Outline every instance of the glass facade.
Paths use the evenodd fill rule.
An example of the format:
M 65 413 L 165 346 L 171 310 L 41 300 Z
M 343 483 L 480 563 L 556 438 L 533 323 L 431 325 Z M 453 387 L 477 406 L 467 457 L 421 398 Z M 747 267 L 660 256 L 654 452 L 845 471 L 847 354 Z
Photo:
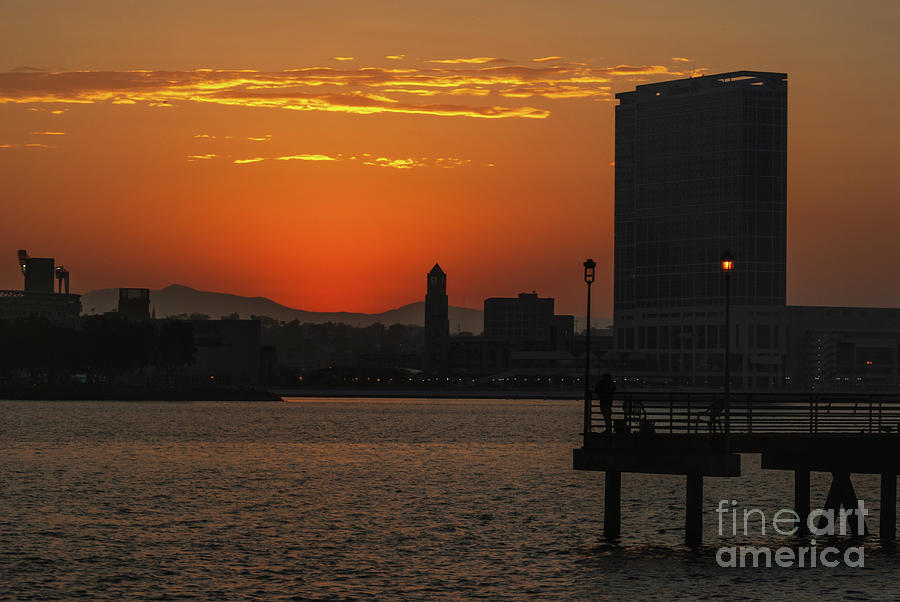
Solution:
M 785 74 L 743 71 L 640 86 L 617 96 L 616 117 L 614 307 L 616 349 L 626 357 L 629 375 L 673 385 L 718 387 L 723 384 L 725 328 L 725 282 L 719 265 L 723 252 L 730 251 L 736 263 L 730 278 L 731 321 L 730 358 L 732 387 L 769 388 L 782 385 L 786 337 L 779 319 L 785 305 L 786 259 L 787 79 Z
M 723 301 L 723 284 L 717 261 L 726 249 L 732 252 L 739 267 L 732 277 L 732 299 L 735 304 L 784 306 L 785 302 L 786 222 L 787 81 L 784 73 L 739 72 L 640 86 L 634 91 L 616 95 L 620 102 L 616 109 L 615 260 L 615 310 L 720 305 Z

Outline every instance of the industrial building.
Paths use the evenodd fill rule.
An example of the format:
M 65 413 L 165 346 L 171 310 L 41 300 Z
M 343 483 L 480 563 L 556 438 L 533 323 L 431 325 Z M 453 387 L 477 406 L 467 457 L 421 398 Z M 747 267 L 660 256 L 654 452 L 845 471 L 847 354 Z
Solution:
M 26 250 L 18 250 L 17 255 L 17 263 L 24 279 L 23 290 L 0 290 L 0 320 L 12 320 L 37 316 L 46 318 L 52 322 L 73 327 L 77 325 L 81 311 L 80 295 L 69 294 L 69 272 L 63 265 L 55 266 L 55 258 L 38 258 L 29 256 Z

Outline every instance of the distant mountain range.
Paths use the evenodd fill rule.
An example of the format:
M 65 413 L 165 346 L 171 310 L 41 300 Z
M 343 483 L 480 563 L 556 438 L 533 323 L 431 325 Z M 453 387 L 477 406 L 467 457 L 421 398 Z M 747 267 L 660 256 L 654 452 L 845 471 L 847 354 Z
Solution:
M 400 323 L 424 326 L 424 302 L 415 302 L 398 308 L 375 314 L 344 312 L 314 312 L 284 306 L 264 297 L 246 297 L 232 294 L 201 291 L 182 285 L 171 285 L 160 290 L 150 290 L 151 304 L 159 318 L 183 314 L 204 314 L 213 319 L 236 313 L 246 320 L 252 315 L 269 317 L 276 320 L 288 322 L 298 320 L 302 323 L 321 323 L 332 322 L 365 327 L 379 322 L 387 326 Z M 467 332 L 479 335 L 483 330 L 483 312 L 477 309 L 449 306 L 450 333 Z M 83 314 L 100 314 L 117 309 L 119 289 L 101 289 L 87 292 L 81 296 Z M 608 317 L 591 318 L 595 328 L 602 328 L 610 325 L 612 321 Z M 576 332 L 584 328 L 584 316 L 576 316 Z
M 201 291 L 182 285 L 172 285 L 159 290 L 150 290 L 151 303 L 158 317 L 197 313 L 209 315 L 213 319 L 236 313 L 246 319 L 252 315 L 268 317 L 287 322 L 297 319 L 302 323 L 343 323 L 355 326 L 368 326 L 379 322 L 385 325 L 400 324 L 424 325 L 424 302 L 412 303 L 399 308 L 375 314 L 343 312 L 316 312 L 297 309 L 285 306 L 263 297 L 247 297 L 231 294 Z M 449 306 L 450 329 L 452 333 L 463 331 L 479 334 L 483 329 L 483 312 L 475 309 Z M 84 314 L 101 314 L 116 309 L 118 302 L 118 289 L 101 289 L 84 293 L 81 299 Z

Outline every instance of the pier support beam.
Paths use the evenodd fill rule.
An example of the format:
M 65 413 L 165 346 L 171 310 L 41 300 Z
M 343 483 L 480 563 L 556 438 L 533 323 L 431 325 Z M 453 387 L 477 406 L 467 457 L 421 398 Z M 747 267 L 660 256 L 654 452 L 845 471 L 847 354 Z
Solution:
M 619 538 L 621 531 L 621 471 L 606 470 L 605 475 L 604 518 L 604 535 L 606 539 L 614 540 Z
M 850 473 L 846 471 L 832 471 L 832 482 L 823 508 L 834 512 L 834 526 L 838 529 L 840 522 L 839 518 L 841 505 L 848 513 L 847 526 L 853 535 L 868 535 L 868 529 L 863 517 L 861 533 L 857 519 L 859 515 L 858 509 L 858 500 L 850 478 Z M 818 529 L 824 529 L 828 522 L 823 515 L 818 522 Z
M 800 519 L 798 535 L 802 537 L 809 534 L 809 530 L 807 524 L 807 519 L 810 513 L 810 471 L 807 469 L 796 469 L 794 472 L 794 488 L 795 510 Z
M 879 537 L 882 543 L 891 543 L 895 541 L 896 537 L 896 505 L 897 501 L 896 490 L 896 473 L 883 473 L 881 476 L 880 522 Z
M 685 540 L 687 546 L 693 549 L 699 548 L 702 542 L 702 509 L 703 487 L 703 475 L 689 474 L 686 478 L 687 491 L 686 500 Z

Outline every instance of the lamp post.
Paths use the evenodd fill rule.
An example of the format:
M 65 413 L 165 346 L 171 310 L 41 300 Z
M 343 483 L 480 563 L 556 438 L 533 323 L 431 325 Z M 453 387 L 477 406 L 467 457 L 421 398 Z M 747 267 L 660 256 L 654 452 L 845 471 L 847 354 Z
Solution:
M 724 279 L 725 323 L 724 346 L 724 403 L 725 425 L 724 431 L 727 438 L 730 434 L 730 277 L 734 267 L 734 259 L 730 251 L 726 251 L 722 254 L 721 261 L 721 270 Z
M 585 391 L 584 414 L 584 426 L 583 431 L 585 446 L 587 445 L 589 435 L 591 428 L 591 399 L 590 376 L 590 338 L 591 322 L 590 318 L 591 308 L 591 285 L 594 280 L 596 263 L 591 259 L 587 259 L 584 263 L 584 280 L 587 285 L 587 318 L 585 346 Z

